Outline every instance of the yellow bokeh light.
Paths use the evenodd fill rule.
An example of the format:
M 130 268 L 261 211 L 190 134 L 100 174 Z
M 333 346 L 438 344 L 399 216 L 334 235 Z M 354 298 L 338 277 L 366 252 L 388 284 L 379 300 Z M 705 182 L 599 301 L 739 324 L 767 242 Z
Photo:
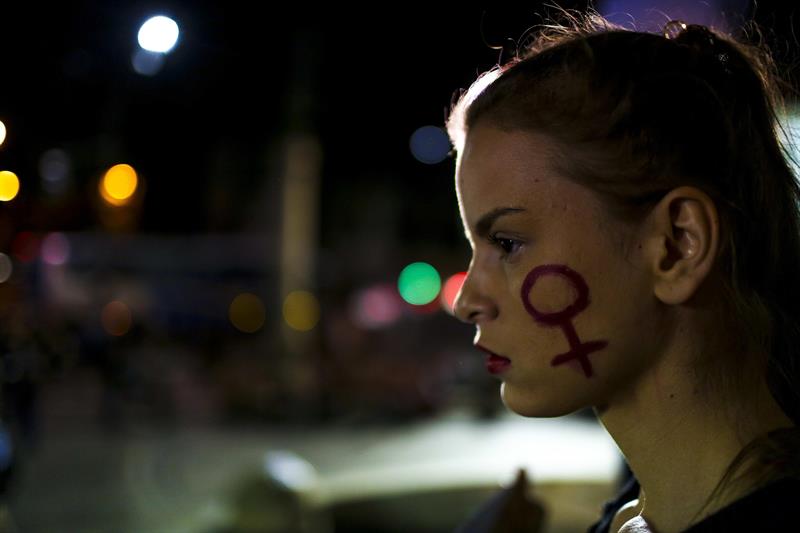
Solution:
M 114 336 L 123 336 L 130 330 L 132 323 L 132 315 L 128 306 L 122 301 L 115 300 L 109 303 L 103 308 L 101 318 L 103 326 L 107 333 Z
M 299 331 L 308 331 L 314 328 L 318 322 L 320 317 L 320 308 L 319 303 L 315 296 L 309 292 L 305 291 L 292 291 L 285 299 L 283 305 L 283 312 L 284 318 L 288 326 L 293 329 Z
M 232 324 L 239 330 L 246 333 L 253 333 L 261 329 L 265 322 L 265 309 L 263 303 L 256 295 L 249 293 L 241 293 L 234 298 L 229 307 L 229 318 Z
M 0 145 L 2 145 L 5 140 L 7 131 L 6 128 L 5 124 L 1 121 L 0 122 Z
M 124 164 L 118 164 L 110 168 L 105 174 L 99 185 L 100 193 L 104 200 L 113 205 L 123 205 L 129 202 L 136 191 L 138 183 L 138 178 L 136 172 L 130 165 Z
M 19 180 L 16 174 L 10 171 L 0 171 L 0 201 L 9 201 L 15 198 L 19 191 L 20 185 Z

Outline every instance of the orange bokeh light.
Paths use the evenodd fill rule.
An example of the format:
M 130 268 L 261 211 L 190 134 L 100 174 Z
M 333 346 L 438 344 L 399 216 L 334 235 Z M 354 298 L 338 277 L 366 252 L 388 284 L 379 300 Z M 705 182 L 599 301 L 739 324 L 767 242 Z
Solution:
M 108 203 L 115 206 L 121 206 L 127 204 L 132 198 L 136 191 L 138 183 L 138 179 L 136 171 L 130 165 L 124 164 L 117 164 L 110 168 L 104 175 L 99 184 L 99 191 L 103 199 Z

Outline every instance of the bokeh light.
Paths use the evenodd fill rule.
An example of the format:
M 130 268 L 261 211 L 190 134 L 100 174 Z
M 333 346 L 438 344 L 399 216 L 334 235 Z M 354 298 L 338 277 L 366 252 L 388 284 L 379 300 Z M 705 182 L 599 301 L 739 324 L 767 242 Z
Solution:
M 12 254 L 19 260 L 26 263 L 34 261 L 39 254 L 40 242 L 40 238 L 31 232 L 29 231 L 24 231 L 17 234 L 13 239 L 11 245 Z
M 402 271 L 398 279 L 398 289 L 401 296 L 405 301 L 413 305 L 424 305 L 433 301 L 439 294 L 441 287 L 441 279 L 439 274 L 434 267 L 427 263 L 421 262 L 416 262 L 405 267 Z
M 13 264 L 9 256 L 3 253 L 0 253 L 0 283 L 6 282 L 11 276 L 13 272 Z
M 110 335 L 115 336 L 123 336 L 129 331 L 132 325 L 132 314 L 128 306 L 123 301 L 115 300 L 108 303 L 102 310 L 101 319 L 104 330 Z
M 15 456 L 14 449 L 13 438 L 11 434 L 4 426 L 0 425 L 0 469 L 4 470 L 8 469 L 14 460 Z
M 415 131 L 410 138 L 410 148 L 413 156 L 419 161 L 426 164 L 435 164 L 441 162 L 447 157 L 451 147 L 449 138 L 444 129 L 436 126 L 423 126 Z
M 350 303 L 349 314 L 355 324 L 365 329 L 376 329 L 388 326 L 400 318 L 403 311 L 403 302 L 394 286 L 387 284 L 373 286 L 359 291 L 354 294 Z
M 104 200 L 113 205 L 118 206 L 128 203 L 136 190 L 138 182 L 138 178 L 135 170 L 130 165 L 124 164 L 117 164 L 110 168 L 105 174 L 100 183 L 100 193 Z
M 320 317 L 320 308 L 319 303 L 315 296 L 309 292 L 305 291 L 292 291 L 286 297 L 283 303 L 283 316 L 288 326 L 293 329 L 299 331 L 308 331 L 314 328 L 318 322 Z
M 281 485 L 294 491 L 310 491 L 318 486 L 318 475 L 312 464 L 293 451 L 284 449 L 268 451 L 264 458 L 264 471 L 268 478 L 275 481 Z
M 161 53 L 150 52 L 142 49 L 138 49 L 133 52 L 131 59 L 131 64 L 135 72 L 144 76 L 153 76 L 159 72 L 164 64 L 165 60 L 165 55 Z
M 596 4 L 597 11 L 611 22 L 627 28 L 643 32 L 655 32 L 660 33 L 669 19 L 680 20 L 712 27 L 726 33 L 732 31 L 735 27 L 731 22 L 746 16 L 750 3 L 746 0 L 705 0 L 701 2 L 690 1 L 646 2 L 639 0 L 599 0 Z
M 179 28 L 176 22 L 172 18 L 160 15 L 151 18 L 142 24 L 138 33 L 137 39 L 140 47 L 146 51 L 158 53 L 165 53 L 170 51 L 176 44 L 179 36 Z
M 43 239 L 41 247 L 41 253 L 43 261 L 51 265 L 63 265 L 69 259 L 70 247 L 69 242 L 65 236 L 61 233 L 52 233 Z
M 443 285 L 441 296 L 441 302 L 443 307 L 448 313 L 453 314 L 453 310 L 456 298 L 466 278 L 467 272 L 460 272 L 450 276 Z
M 48 193 L 54 195 L 63 193 L 66 189 L 71 171 L 71 160 L 68 154 L 63 150 L 55 148 L 43 153 L 39 160 L 39 173 L 41 177 L 43 189 Z
M 263 327 L 266 317 L 265 308 L 260 298 L 252 293 L 240 293 L 232 301 L 229 307 L 229 319 L 235 328 L 245 333 L 255 333 Z
M 5 125 L 1 120 L 0 122 L 0 145 L 2 145 L 5 140 L 7 132 L 7 130 Z
M 18 194 L 20 187 L 19 179 L 16 174 L 10 171 L 0 171 L 0 201 L 9 201 L 14 199 Z

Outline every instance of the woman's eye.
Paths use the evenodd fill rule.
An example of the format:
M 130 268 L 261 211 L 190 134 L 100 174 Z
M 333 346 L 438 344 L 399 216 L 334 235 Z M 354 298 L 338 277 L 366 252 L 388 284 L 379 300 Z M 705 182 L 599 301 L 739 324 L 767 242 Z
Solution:
M 491 243 L 500 248 L 504 253 L 504 255 L 508 255 L 514 253 L 520 247 L 520 242 L 514 239 L 499 237 L 493 234 L 490 238 Z

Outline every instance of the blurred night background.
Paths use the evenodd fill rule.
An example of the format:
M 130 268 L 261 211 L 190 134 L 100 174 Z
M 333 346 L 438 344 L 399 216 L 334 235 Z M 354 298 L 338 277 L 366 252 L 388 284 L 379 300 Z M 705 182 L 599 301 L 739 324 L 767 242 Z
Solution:
M 483 355 L 471 348 L 473 330 L 448 312 L 470 258 L 453 193 L 453 159 L 442 126 L 454 93 L 500 60 L 507 46 L 554 9 L 539 3 L 456 7 L 433 3 L 322 7 L 304 4 L 122 0 L 3 6 L 0 63 L 0 344 L 1 412 L 0 421 L 0 530 L 28 532 L 237 532 L 450 531 L 484 499 L 526 467 L 534 494 L 548 506 L 547 531 L 582 531 L 599 516 L 600 504 L 613 493 L 623 464 L 614 445 L 589 412 L 559 419 L 529 420 L 507 413 L 499 398 L 499 382 L 484 371 Z M 645 31 L 656 31 L 672 17 L 733 30 L 750 18 L 760 23 L 787 80 L 794 85 L 795 12 L 777 2 L 717 1 L 639 2 L 616 0 L 594 4 L 599 12 L 622 24 L 636 20 Z M 587 3 L 561 2 L 563 8 L 586 9 Z

